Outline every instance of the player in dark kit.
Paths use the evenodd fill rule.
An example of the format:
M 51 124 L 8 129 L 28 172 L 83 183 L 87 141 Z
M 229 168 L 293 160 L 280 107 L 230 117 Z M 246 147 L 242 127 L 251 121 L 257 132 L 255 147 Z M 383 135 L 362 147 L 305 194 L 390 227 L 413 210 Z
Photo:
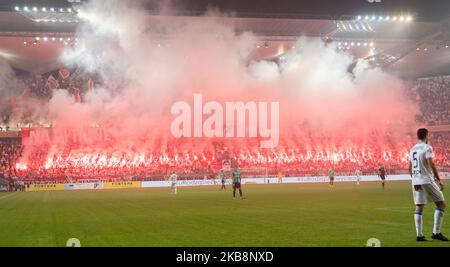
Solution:
M 221 184 L 221 190 L 226 190 L 225 184 L 226 182 L 226 175 L 224 170 L 222 170 L 220 174 Z
M 241 185 L 241 175 L 239 171 L 235 168 L 232 173 L 233 183 L 233 199 L 235 199 L 236 188 L 237 189 L 239 189 L 239 192 L 241 199 L 244 199 L 242 192 Z
M 382 166 L 379 168 L 378 175 L 381 178 L 382 182 L 382 188 L 385 189 L 385 185 L 386 173 L 384 166 Z
M 334 186 L 334 170 L 332 167 L 329 171 L 329 184 L 330 186 Z

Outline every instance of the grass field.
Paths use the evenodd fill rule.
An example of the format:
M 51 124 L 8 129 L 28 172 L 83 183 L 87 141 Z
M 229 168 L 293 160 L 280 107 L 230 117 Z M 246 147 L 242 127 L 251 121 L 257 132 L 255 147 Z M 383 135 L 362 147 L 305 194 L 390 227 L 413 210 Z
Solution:
M 379 183 L 367 182 L 358 186 L 353 183 L 337 183 L 333 189 L 326 184 L 301 184 L 243 185 L 245 200 L 231 199 L 231 188 L 221 192 L 217 187 L 189 187 L 179 188 L 177 196 L 169 195 L 169 188 L 132 189 L 88 191 L 61 191 L 0 193 L 0 246 L 64 246 L 69 238 L 78 238 L 83 246 L 364 246 L 369 238 L 378 238 L 383 246 L 450 246 L 450 242 L 431 241 L 420 243 L 415 242 L 412 196 L 409 182 L 388 182 L 386 190 L 382 190 Z M 434 208 L 430 204 L 424 212 L 425 234 L 429 235 L 432 228 Z M 444 222 L 443 233 L 450 236 L 450 217 Z M 448 190 L 444 194 L 449 198 Z

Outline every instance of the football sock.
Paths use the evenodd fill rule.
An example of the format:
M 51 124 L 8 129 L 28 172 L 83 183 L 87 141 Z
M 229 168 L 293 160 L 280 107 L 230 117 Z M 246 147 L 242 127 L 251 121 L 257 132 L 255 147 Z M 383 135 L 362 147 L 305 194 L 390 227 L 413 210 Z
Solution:
M 439 234 L 440 232 L 443 220 L 444 210 L 439 208 L 436 208 L 434 215 L 434 221 L 433 234 Z
M 423 236 L 423 230 L 422 232 L 423 226 L 423 219 L 422 212 L 418 211 L 415 211 L 414 216 L 415 223 L 417 236 Z

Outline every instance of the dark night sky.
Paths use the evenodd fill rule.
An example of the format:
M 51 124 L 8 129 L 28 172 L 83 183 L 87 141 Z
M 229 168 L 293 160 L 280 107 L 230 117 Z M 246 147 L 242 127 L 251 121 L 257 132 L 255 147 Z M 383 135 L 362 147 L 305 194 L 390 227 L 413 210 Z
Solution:
M 409 12 L 415 15 L 416 20 L 437 21 L 450 16 L 450 0 L 382 0 L 382 3 L 369 3 L 368 0 L 169 0 L 164 0 L 158 1 L 146 0 L 149 4 L 146 6 L 150 9 L 156 5 L 151 3 L 170 2 L 172 7 L 176 10 L 187 12 L 204 12 L 210 7 L 214 7 L 224 12 L 252 13 L 255 17 L 259 14 L 273 14 L 277 16 L 282 14 L 297 15 L 295 14 L 322 15 L 331 15 L 335 17 L 342 15 L 351 15 L 371 13 L 382 14 L 391 14 L 403 12 Z M 0 10 L 12 10 L 15 5 L 23 6 L 26 5 L 32 6 L 33 3 L 39 6 L 53 6 L 57 7 L 61 6 L 68 5 L 68 1 L 60 0 L 0 0 Z
M 370 3 L 366 0 L 270 0 L 172 0 L 172 5 L 180 9 L 185 10 L 205 11 L 208 6 L 213 7 L 219 7 L 219 10 L 229 12 L 234 11 L 238 12 L 259 13 L 290 14 L 332 15 L 334 16 L 363 14 L 367 13 L 390 14 L 404 12 L 410 12 L 417 15 L 419 18 L 427 20 L 440 20 L 446 17 L 450 16 L 450 0 L 382 0 L 382 3 Z

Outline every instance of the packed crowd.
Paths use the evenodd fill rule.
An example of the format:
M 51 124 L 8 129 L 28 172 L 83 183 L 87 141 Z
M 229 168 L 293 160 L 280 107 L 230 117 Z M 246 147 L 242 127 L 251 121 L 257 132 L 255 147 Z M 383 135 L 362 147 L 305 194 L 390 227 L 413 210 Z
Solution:
M 61 153 L 57 154 L 52 152 L 48 143 L 30 150 L 26 156 L 21 157 L 23 148 L 19 141 L 2 142 L 1 164 L 1 170 L 4 175 L 27 183 L 36 182 L 79 182 L 96 180 L 104 181 L 129 180 L 160 180 L 173 171 L 177 172 L 181 179 L 211 179 L 216 177 L 217 173 L 223 166 L 223 162 L 229 162 L 231 166 L 238 166 L 243 172 L 243 176 L 276 176 L 280 171 L 286 176 L 320 176 L 327 175 L 329 169 L 334 168 L 336 175 L 353 175 L 356 169 L 360 170 L 364 176 L 376 174 L 379 167 L 384 166 L 389 174 L 406 173 L 408 161 L 408 152 L 413 140 L 407 140 L 403 143 L 397 141 L 387 142 L 381 146 L 377 140 L 350 147 L 336 144 L 333 148 L 327 147 L 319 140 L 311 138 L 310 142 L 317 145 L 312 147 L 301 146 L 297 148 L 281 146 L 275 151 L 260 151 L 252 147 L 247 149 L 243 146 L 233 149 L 229 149 L 221 143 L 216 143 L 213 150 L 193 152 L 180 152 L 170 149 L 170 144 L 164 153 L 146 152 L 88 152 L 68 147 Z M 432 133 L 431 142 L 435 150 L 435 162 L 441 171 L 450 171 L 450 132 Z
M 417 121 L 429 125 L 443 125 L 450 124 L 450 76 L 439 76 L 437 77 L 421 78 L 417 80 L 411 90 L 413 98 L 419 103 L 421 114 L 417 116 Z
M 0 139 L 0 172 L 3 177 L 9 177 L 14 176 L 15 166 L 21 156 L 23 149 L 21 142 L 17 139 L 3 139 L 5 140 Z
M 431 134 L 431 142 L 430 142 L 433 147 L 435 155 L 435 160 L 434 160 L 437 166 L 440 166 L 443 171 L 445 171 L 450 172 L 450 133 L 448 132 L 435 132 Z
M 88 91 L 93 89 L 95 81 L 99 80 L 93 75 L 89 75 L 85 74 L 78 68 L 70 71 L 64 68 L 40 75 L 24 74 L 20 75 L 10 88 L 6 88 L 0 95 L 0 124 L 1 130 L 12 127 L 17 125 L 11 125 L 12 121 L 29 124 L 33 122 L 33 111 L 31 103 L 43 104 L 49 101 L 53 96 L 55 89 L 65 90 L 73 97 L 76 102 L 83 102 L 84 96 Z M 15 115 L 20 117 L 13 117 Z M 21 112 L 15 112 L 19 110 Z
M 39 75 L 32 77 L 27 77 L 21 80 L 24 82 L 25 90 L 25 96 L 46 100 L 51 99 L 54 89 L 63 89 L 68 91 L 74 97 L 80 93 L 85 82 L 83 78 L 79 77 L 69 78 L 64 79 L 62 78 L 55 78 L 50 74 L 45 76 L 43 75 Z
M 4 129 L 9 126 L 8 121 L 13 110 L 21 98 L 32 98 L 40 100 L 47 101 L 52 97 L 54 89 L 60 89 L 67 90 L 69 94 L 73 96 L 76 101 L 82 102 L 86 92 L 93 88 L 94 84 L 100 83 L 100 78 L 93 76 L 87 76 L 78 69 L 69 71 L 65 69 L 61 69 L 41 75 L 28 75 L 21 77 L 18 87 L 23 88 L 22 94 L 1 103 L 0 110 L 0 126 Z M 435 77 L 420 78 L 409 84 L 410 90 L 410 97 L 420 106 L 420 114 L 416 118 L 417 122 L 423 123 L 427 125 L 441 125 L 450 124 L 450 76 L 439 76 Z M 22 119 L 27 121 L 27 118 Z
M 27 155 L 23 155 L 23 147 L 20 140 L 0 141 L 0 172 L 4 178 L 30 182 L 40 181 L 45 182 L 89 181 L 93 179 L 105 181 L 122 180 L 153 180 L 160 179 L 169 172 L 176 171 L 182 179 L 214 178 L 217 171 L 222 168 L 223 161 L 228 161 L 245 171 L 243 176 L 258 176 L 265 175 L 274 176 L 281 171 L 286 176 L 309 176 L 326 175 L 329 169 L 333 168 L 337 175 L 352 175 L 357 168 L 364 174 L 375 174 L 380 166 L 384 166 L 390 174 L 406 172 L 408 150 L 414 139 L 394 140 L 384 137 L 382 143 L 378 138 L 362 141 L 354 140 L 352 145 L 336 143 L 332 144 L 325 138 L 309 136 L 295 144 L 281 144 L 276 151 L 260 151 L 253 145 L 242 144 L 231 147 L 219 142 L 202 151 L 179 152 L 177 143 L 168 144 L 162 152 L 115 152 L 82 151 L 70 144 L 57 154 L 53 153 L 50 144 L 46 143 L 29 149 Z M 418 79 L 412 89 L 412 96 L 419 104 L 422 113 L 416 120 L 427 125 L 450 124 L 450 76 Z M 23 79 L 27 86 L 22 97 L 31 97 L 45 101 L 51 99 L 54 88 L 65 89 L 79 101 L 83 101 L 80 94 L 88 90 L 85 79 L 78 75 L 77 70 L 72 73 L 60 71 L 46 75 Z M 436 156 L 435 161 L 442 171 L 450 171 L 450 132 L 432 133 L 432 142 Z
M 15 171 L 15 165 L 22 155 L 23 147 L 20 139 L 12 139 L 9 138 L 5 139 L 0 139 L 0 191 L 15 191 L 24 190 L 24 183 L 18 179 L 17 175 Z

